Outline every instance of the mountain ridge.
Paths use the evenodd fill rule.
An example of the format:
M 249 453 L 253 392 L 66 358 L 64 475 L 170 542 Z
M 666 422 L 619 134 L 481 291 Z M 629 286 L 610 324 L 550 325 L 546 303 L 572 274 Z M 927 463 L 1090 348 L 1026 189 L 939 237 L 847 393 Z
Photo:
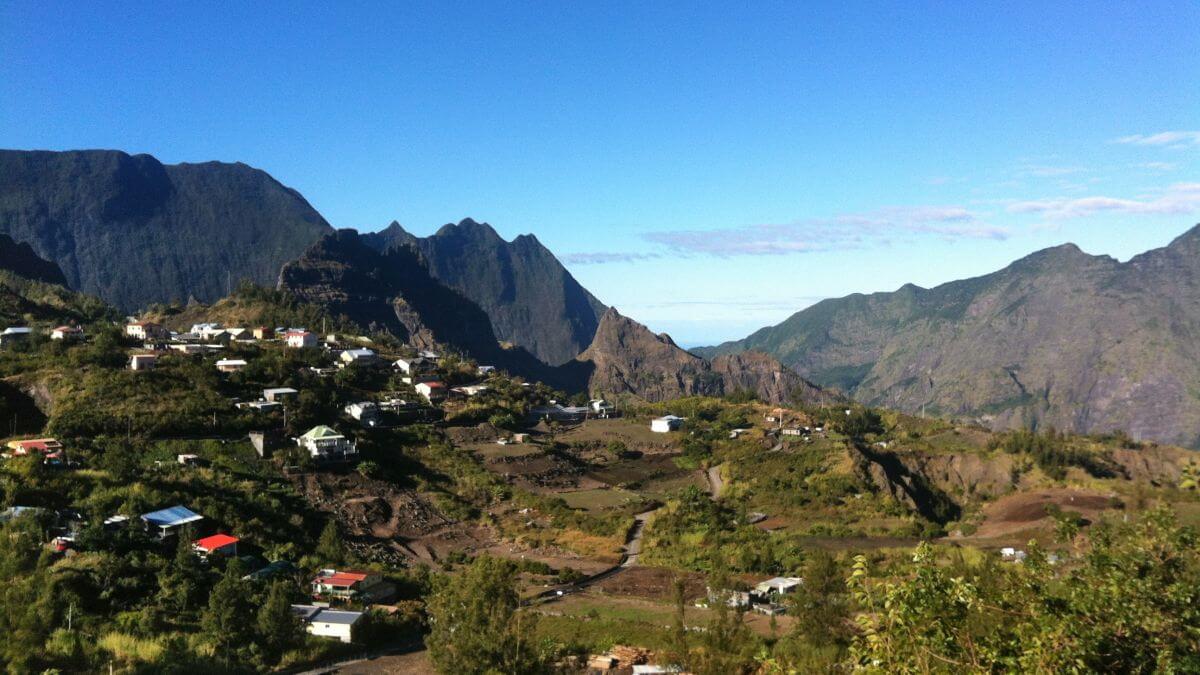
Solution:
M 154 303 L 195 298 L 209 302 L 226 294 L 231 283 L 245 278 L 262 285 L 273 283 L 282 264 L 298 255 L 322 233 L 333 229 L 297 190 L 284 186 L 270 174 L 242 163 L 207 162 L 164 164 L 150 155 L 111 150 L 40 151 L 0 150 L 0 231 L 30 245 L 42 257 L 57 263 L 72 287 L 100 297 L 128 311 Z
M 746 338 L 693 352 L 709 358 L 751 349 L 765 351 L 821 386 L 838 388 L 864 403 L 973 418 L 997 428 L 1050 426 L 1089 434 L 1124 427 L 1135 437 L 1194 446 L 1200 443 L 1200 389 L 1200 368 L 1195 367 L 1200 326 L 1200 226 L 1196 226 L 1162 247 L 1121 262 L 1108 256 L 1087 254 L 1071 243 L 1037 251 L 987 275 L 946 283 L 926 290 L 908 284 L 895 291 L 824 300 Z
M 582 286 L 547 248 L 532 234 L 522 234 L 507 242 L 488 224 L 466 218 L 457 223 L 445 224 L 429 237 L 415 237 L 395 221 L 381 231 L 364 235 L 364 241 L 380 250 L 397 245 L 413 245 L 421 252 L 433 276 L 479 305 L 491 318 L 493 329 L 499 339 L 525 348 L 545 363 L 555 365 L 569 362 L 589 345 L 595 333 L 604 305 Z

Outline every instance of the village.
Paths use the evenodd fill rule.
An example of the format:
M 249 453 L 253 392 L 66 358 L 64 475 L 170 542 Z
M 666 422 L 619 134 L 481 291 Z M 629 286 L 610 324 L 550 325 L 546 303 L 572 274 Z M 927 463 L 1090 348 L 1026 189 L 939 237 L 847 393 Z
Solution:
M 155 454 L 148 470 L 174 482 L 216 479 L 243 466 L 299 498 L 340 537 L 349 555 L 324 557 L 278 540 L 264 541 L 238 517 L 231 519 L 220 500 L 158 502 L 86 516 L 78 504 L 13 503 L 0 512 L 0 522 L 31 518 L 43 527 L 45 551 L 66 562 L 96 546 L 96 536 L 142 540 L 165 556 L 182 546 L 213 575 L 235 564 L 244 583 L 263 587 L 282 580 L 303 592 L 289 606 L 307 635 L 361 651 L 395 644 L 399 638 L 370 626 L 411 614 L 407 584 L 417 569 L 452 571 L 480 555 L 515 560 L 522 605 L 541 617 L 542 630 L 569 643 L 589 643 L 591 630 L 619 637 L 577 661 L 579 669 L 606 674 L 676 672 L 608 614 L 616 612 L 657 636 L 670 612 L 663 590 L 682 582 L 689 603 L 681 618 L 687 630 L 702 631 L 722 607 L 737 613 L 751 632 L 765 639 L 793 626 L 793 597 L 804 584 L 795 540 L 835 550 L 847 545 L 902 547 L 919 542 L 912 516 L 896 511 L 891 498 L 829 471 L 847 440 L 844 430 L 864 415 L 859 408 L 808 409 L 687 399 L 659 404 L 562 394 L 457 355 L 347 333 L 319 334 L 301 327 L 230 327 L 208 321 L 171 330 L 161 323 L 132 318 L 118 327 L 125 381 L 139 387 L 171 372 L 171 387 L 205 386 L 210 408 L 189 417 L 183 431 L 139 431 L 148 442 L 178 451 Z M 728 503 L 734 498 L 738 508 L 717 507 L 722 527 L 756 543 L 735 545 L 741 550 L 779 550 L 716 588 L 692 570 L 691 553 L 672 532 L 680 503 Z M 45 472 L 91 475 L 88 454 L 73 451 L 71 438 L 26 433 L 8 438 L 2 461 L 36 460 Z M 66 324 L 49 329 L 12 326 L 0 333 L 2 349 L 15 355 L 41 342 L 86 348 L 93 336 Z M 1003 536 L 979 543 L 1002 563 L 1022 564 L 1028 556 L 1020 536 Z M 941 423 L 921 444 L 972 439 L 982 451 L 982 438 Z M 1062 493 L 1076 507 L 1109 508 L 1110 499 Z M 782 480 L 802 466 L 812 497 Z M 869 447 L 885 452 L 897 441 L 881 435 Z

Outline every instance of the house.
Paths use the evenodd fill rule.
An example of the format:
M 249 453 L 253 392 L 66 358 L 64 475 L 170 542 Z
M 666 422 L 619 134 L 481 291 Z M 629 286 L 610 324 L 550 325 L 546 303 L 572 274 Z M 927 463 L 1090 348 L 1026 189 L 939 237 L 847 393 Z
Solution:
M 230 328 L 226 328 L 225 333 L 235 340 L 245 340 L 249 334 L 246 328 L 238 327 L 234 327 Z
M 552 402 L 547 405 L 530 408 L 529 417 L 535 421 L 545 420 L 562 423 L 577 423 L 585 420 L 589 411 L 588 407 L 578 406 L 564 406 Z
M 431 361 L 437 361 L 440 357 L 439 353 L 429 350 L 423 350 L 418 353 L 418 357 Z
M 31 329 L 27 327 L 21 327 L 9 327 L 0 332 L 0 347 L 6 347 L 26 340 L 31 333 Z
M 141 519 L 152 531 L 156 531 L 160 538 L 165 538 L 172 535 L 186 525 L 203 520 L 203 516 L 197 514 L 183 506 L 180 505 L 141 515 Z
M 363 612 L 339 610 L 334 610 L 313 605 L 291 605 L 293 613 L 301 619 L 305 625 L 307 632 L 314 636 L 334 638 L 348 644 L 354 640 L 355 632 L 355 625 L 363 618 Z
M 140 340 L 155 339 L 166 339 L 170 337 L 170 331 L 160 324 L 152 322 L 139 321 L 126 324 L 125 332 L 126 336 Z
M 318 340 L 316 335 L 307 331 L 299 329 L 289 329 L 285 334 L 286 343 L 289 348 L 313 348 L 318 346 Z
M 130 359 L 130 370 L 154 370 L 154 366 L 158 363 L 158 354 L 134 354 Z
M 616 413 L 616 408 L 610 403 L 603 399 L 592 399 L 588 404 L 591 413 L 597 417 L 604 418 L 613 417 Z
M 51 331 L 50 336 L 51 340 L 70 341 L 81 340 L 84 336 L 83 329 L 76 326 L 64 326 L 57 327 Z
M 296 389 L 289 387 L 276 387 L 264 389 L 262 393 L 264 400 L 272 402 L 283 402 L 297 398 L 299 393 Z
M 345 365 L 372 365 L 376 363 L 377 359 L 377 355 L 373 350 L 365 348 L 360 348 L 356 349 L 350 349 L 342 351 L 339 356 L 340 361 Z
M 375 427 L 380 421 L 381 411 L 379 407 L 376 403 L 368 401 L 358 402 L 345 406 L 344 411 L 350 417 L 360 422 L 365 426 Z
M 278 402 L 262 400 L 256 400 L 258 401 L 239 402 L 235 404 L 236 408 L 242 410 L 252 410 L 256 412 L 265 413 L 274 412 L 283 408 L 282 403 Z
M 232 557 L 237 557 L 237 547 L 239 539 L 230 535 L 224 534 L 218 534 L 203 538 L 193 541 L 193 549 L 204 558 L 215 553 L 223 556 Z
M 666 433 L 678 430 L 685 418 L 672 415 L 668 415 L 653 419 L 650 426 L 651 431 L 657 433 Z
M 415 385 L 415 390 L 424 397 L 430 404 L 444 400 L 447 396 L 447 391 L 445 385 L 440 382 L 422 382 Z
M 11 450 L 14 456 L 24 456 L 38 454 L 48 457 L 61 457 L 64 450 L 63 445 L 57 440 L 53 438 L 42 438 L 38 439 L 15 440 L 7 442 L 7 447 Z
M 188 355 L 201 354 L 221 349 L 220 345 L 205 345 L 193 343 L 174 343 L 169 345 L 169 349 Z
M 273 328 L 259 326 L 252 329 L 251 333 L 254 339 L 261 340 L 273 339 L 275 336 L 275 332 Z
M 476 396 L 488 390 L 488 386 L 481 384 L 474 385 L 469 385 L 452 388 L 452 391 L 466 397 L 471 397 Z
M 177 454 L 177 463 L 184 466 L 199 466 L 206 463 L 204 460 L 197 455 L 192 453 L 187 453 L 183 454 Z
M 478 365 L 476 371 L 478 376 L 486 376 L 496 372 L 495 366 L 487 365 Z
M 343 461 L 351 459 L 357 456 L 357 450 L 355 444 L 337 431 L 326 425 L 321 425 L 311 429 L 303 435 L 296 439 L 297 445 L 308 450 L 312 457 L 320 461 Z
M 220 372 L 229 373 L 238 372 L 242 370 L 248 365 L 246 361 L 241 359 L 221 359 L 216 362 L 216 367 Z
M 189 332 L 200 337 L 200 339 L 209 340 L 224 332 L 224 329 L 220 323 L 200 323 L 192 325 Z
M 367 571 L 322 569 L 312 581 L 312 598 L 334 602 L 359 602 L 365 604 L 373 604 L 389 602 L 395 596 L 396 590 L 394 584 L 385 581 L 379 573 Z
M 808 434 L 808 430 L 805 428 L 782 428 L 779 433 L 783 436 L 804 436 Z
M 803 582 L 801 578 L 795 577 L 775 577 L 757 584 L 754 589 L 755 595 L 765 601 L 773 601 L 779 597 L 793 592 L 801 586 Z
M 429 364 L 425 359 L 418 357 L 412 358 L 400 358 L 393 362 L 393 367 L 403 373 L 411 375 L 419 373 L 428 368 Z

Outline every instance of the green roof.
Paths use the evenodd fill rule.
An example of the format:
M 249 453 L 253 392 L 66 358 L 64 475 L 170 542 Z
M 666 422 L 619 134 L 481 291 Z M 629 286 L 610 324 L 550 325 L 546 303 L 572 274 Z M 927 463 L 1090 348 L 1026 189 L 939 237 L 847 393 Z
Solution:
M 327 438 L 339 438 L 344 436 L 330 427 L 325 425 L 319 425 L 306 432 L 301 438 L 308 440 L 315 440 Z

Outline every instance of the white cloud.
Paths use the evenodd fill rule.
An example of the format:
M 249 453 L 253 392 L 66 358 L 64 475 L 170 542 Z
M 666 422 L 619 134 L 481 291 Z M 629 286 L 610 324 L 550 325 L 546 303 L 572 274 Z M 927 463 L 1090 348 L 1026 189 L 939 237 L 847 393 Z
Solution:
M 1171 147 L 1200 146 L 1200 131 L 1167 131 L 1147 135 L 1137 134 L 1116 138 L 1113 142 L 1120 144 L 1147 146 L 1162 146 Z
M 1015 202 L 1007 207 L 1008 212 L 1021 214 L 1036 213 L 1052 220 L 1061 220 L 1085 217 L 1102 213 L 1141 215 L 1184 215 L 1200 211 L 1200 183 L 1177 183 L 1165 189 L 1159 194 L 1135 199 L 1095 196 L 1076 198 L 1052 198 Z
M 653 253 L 594 252 L 585 252 L 581 253 L 567 254 L 561 257 L 566 263 L 580 265 L 628 262 L 659 258 L 659 254 Z
M 981 221 L 974 212 L 959 206 L 919 206 L 915 207 L 892 207 L 864 213 L 845 214 L 826 219 L 813 219 L 783 224 L 762 224 L 707 230 L 680 230 L 646 233 L 641 236 L 648 241 L 663 245 L 676 253 L 708 255 L 723 257 L 746 255 L 770 255 L 863 248 L 869 245 L 885 245 L 894 240 L 928 236 L 950 240 L 967 239 L 1006 239 L 1010 233 L 1007 228 L 993 226 Z

